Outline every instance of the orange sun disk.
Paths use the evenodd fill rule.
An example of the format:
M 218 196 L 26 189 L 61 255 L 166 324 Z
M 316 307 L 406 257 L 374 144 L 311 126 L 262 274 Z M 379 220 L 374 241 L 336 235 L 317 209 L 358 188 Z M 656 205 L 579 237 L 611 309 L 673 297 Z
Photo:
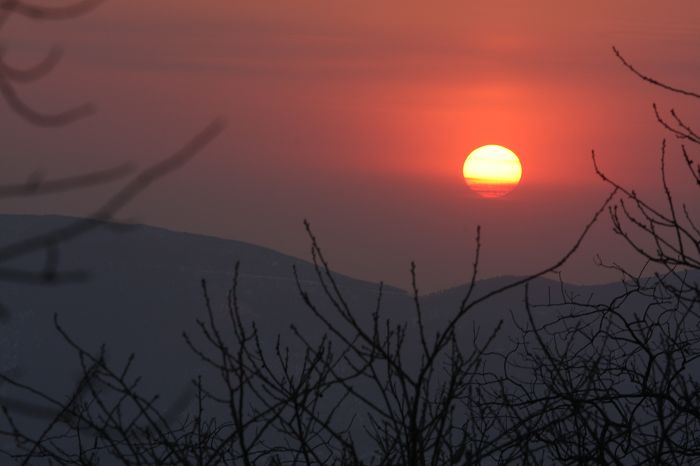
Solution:
M 518 185 L 522 176 L 522 167 L 519 159 L 515 153 L 505 147 L 497 145 L 486 145 L 476 149 L 470 153 L 463 165 L 463 174 L 465 182 L 470 188 L 480 196 L 486 198 L 497 198 L 506 195 Z

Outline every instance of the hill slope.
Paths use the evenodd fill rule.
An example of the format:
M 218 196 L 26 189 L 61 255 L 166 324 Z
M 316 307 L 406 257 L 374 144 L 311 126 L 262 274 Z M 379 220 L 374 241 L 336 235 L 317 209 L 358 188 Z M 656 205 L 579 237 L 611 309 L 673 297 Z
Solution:
M 89 272 L 89 279 L 84 283 L 44 286 L 0 282 L 0 300 L 11 316 L 0 328 L 1 370 L 20 370 L 22 379 L 40 388 L 60 391 L 71 388 L 78 366 L 74 351 L 63 341 L 54 328 L 53 315 L 57 315 L 60 323 L 82 346 L 95 351 L 104 343 L 113 362 L 124 361 L 130 353 L 137 353 L 135 372 L 145 374 L 144 386 L 158 392 L 187 384 L 200 370 L 199 362 L 184 343 L 181 333 L 197 334 L 196 319 L 203 317 L 205 312 L 201 281 L 207 279 L 215 314 L 223 320 L 227 293 L 230 286 L 236 261 L 240 261 L 239 301 L 244 318 L 256 322 L 265 338 L 263 344 L 273 346 L 278 333 L 289 336 L 289 326 L 293 323 L 304 334 L 316 339 L 325 331 L 302 301 L 292 274 L 292 266 L 296 266 L 303 285 L 324 312 L 333 320 L 333 310 L 310 263 L 264 248 L 236 241 L 177 232 L 146 226 L 124 229 L 105 224 L 61 247 L 61 270 L 82 269 Z M 5 244 L 75 221 L 67 217 L 0 215 L 0 243 Z M 522 311 L 523 289 L 513 289 L 478 307 L 468 318 L 467 327 L 473 323 L 487 331 L 514 312 Z M 368 321 L 376 306 L 378 285 L 337 274 L 338 284 L 351 307 L 361 321 Z M 459 287 L 420 298 L 429 327 L 436 327 L 457 310 L 467 288 Z M 389 287 L 384 290 L 382 313 L 394 321 L 416 321 L 412 297 L 403 290 Z M 538 278 L 531 286 L 536 299 L 545 300 L 560 288 L 560 283 Z M 570 287 L 566 288 L 582 297 L 595 294 L 605 298 L 619 289 L 618 285 L 599 287 Z M 487 291 L 514 281 L 515 277 L 503 277 L 478 282 L 474 295 L 479 296 Z M 27 269 L 40 268 L 45 258 L 39 254 L 12 264 Z M 504 330 L 505 337 L 514 328 L 509 323 Z

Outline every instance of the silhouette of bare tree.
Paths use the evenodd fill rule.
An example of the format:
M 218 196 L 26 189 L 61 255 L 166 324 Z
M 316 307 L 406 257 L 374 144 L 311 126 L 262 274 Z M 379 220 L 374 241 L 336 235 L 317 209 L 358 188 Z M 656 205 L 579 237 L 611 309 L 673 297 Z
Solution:
M 119 181 L 121 185 L 84 220 L 78 220 L 58 230 L 50 231 L 10 244 L 0 245 L 0 280 L 40 283 L 54 283 L 85 279 L 88 271 L 60 271 L 60 248 L 61 244 L 86 232 L 113 219 L 116 213 L 156 181 L 185 164 L 211 142 L 224 128 L 222 119 L 216 119 L 196 134 L 177 151 L 149 167 L 137 169 L 128 164 L 121 164 L 105 169 L 54 179 L 47 179 L 41 171 L 34 172 L 23 182 L 0 183 L 0 201 L 11 198 L 44 196 L 69 191 L 76 191 L 93 186 Z M 40 111 L 25 102 L 15 89 L 15 85 L 21 83 L 31 83 L 47 77 L 61 61 L 62 49 L 54 46 L 42 61 L 27 69 L 19 69 L 8 63 L 4 51 L 0 48 L 0 95 L 12 112 L 30 124 L 39 127 L 64 127 L 95 113 L 95 107 L 91 103 L 78 105 L 55 113 Z M 70 20 L 86 14 L 101 4 L 103 0 L 84 0 L 60 7 L 35 6 L 20 0 L 0 0 L 0 35 L 12 16 L 22 16 L 37 21 Z M 46 256 L 45 265 L 41 270 L 26 271 L 3 265 L 13 259 L 35 253 L 43 250 Z
M 24 182 L 0 182 L 0 200 L 5 201 L 21 197 L 40 197 L 65 192 L 79 191 L 94 186 L 116 182 L 120 183 L 106 199 L 96 205 L 91 215 L 84 219 L 77 219 L 57 228 L 0 245 L 0 280 L 41 285 L 87 280 L 90 270 L 64 270 L 61 265 L 61 253 L 63 244 L 99 227 L 117 228 L 110 221 L 123 208 L 159 179 L 178 169 L 203 150 L 224 128 L 223 120 L 215 119 L 176 151 L 148 167 L 138 168 L 126 163 L 100 170 L 90 171 L 59 178 L 47 178 L 41 170 L 31 173 Z M 28 104 L 16 89 L 16 84 L 29 84 L 48 77 L 62 59 L 62 48 L 54 47 L 35 65 L 25 69 L 16 68 L 8 61 L 4 49 L 0 47 L 0 98 L 7 106 L 12 114 L 37 128 L 64 127 L 91 115 L 96 111 L 94 105 L 87 103 L 53 113 L 40 110 Z M 20 0 L 0 0 L 0 34 L 4 34 L 8 22 L 15 16 L 22 16 L 37 21 L 56 21 L 69 20 L 91 12 L 103 0 L 84 0 L 58 7 L 37 6 Z M 10 420 L 9 410 L 16 414 L 49 419 L 52 427 L 58 422 L 67 422 L 76 429 L 79 425 L 70 423 L 78 417 L 68 419 L 68 410 L 49 407 L 38 403 L 4 398 L 1 403 L 5 412 Z M 15 266 L 17 259 L 41 253 L 45 256 L 43 267 L 28 270 Z M 31 448 L 25 463 L 34 455 L 41 455 L 45 448 L 42 442 L 49 439 L 42 437 Z M 18 383 L 19 374 L 32 368 L 15 368 L 0 377 Z M 0 304 L 0 320 L 5 321 L 11 317 L 11 310 Z M 76 396 L 86 389 L 86 380 L 79 380 Z M 85 368 L 85 378 L 91 378 L 94 370 Z
M 601 170 L 593 153 L 594 168 L 599 177 L 618 193 L 608 209 L 613 231 L 641 257 L 655 266 L 654 273 L 648 276 L 619 264 L 600 264 L 620 272 L 624 285 L 614 298 L 601 302 L 572 295 L 563 290 L 558 302 L 533 305 L 526 294 L 526 317 L 519 322 L 521 333 L 512 351 L 500 355 L 503 372 L 483 379 L 488 396 L 478 402 L 497 421 L 493 433 L 499 440 L 492 445 L 489 457 L 501 462 L 585 464 L 696 464 L 700 455 L 697 433 L 700 429 L 700 412 L 697 408 L 700 400 L 700 304 L 698 282 L 700 267 L 700 232 L 687 204 L 674 199 L 667 175 L 667 142 L 661 144 L 660 170 L 665 206 L 661 208 L 642 198 L 632 189 L 610 178 Z M 689 144 L 696 149 L 700 141 L 693 129 L 671 109 L 669 118 L 662 116 L 654 103 L 653 110 L 660 124 L 681 142 L 679 153 L 695 184 L 700 186 L 699 165 L 691 156 Z M 612 50 L 622 63 L 643 80 L 669 91 L 693 98 L 700 98 L 698 94 L 665 84 L 647 76 L 628 63 L 616 48 Z

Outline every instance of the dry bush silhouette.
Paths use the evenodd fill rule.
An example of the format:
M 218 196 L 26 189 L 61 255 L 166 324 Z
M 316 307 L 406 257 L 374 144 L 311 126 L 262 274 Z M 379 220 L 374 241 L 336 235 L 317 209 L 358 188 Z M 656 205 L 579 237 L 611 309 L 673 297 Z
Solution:
M 379 286 L 375 309 L 355 309 L 337 281 L 307 223 L 315 275 L 324 299 L 314 298 L 294 270 L 300 297 L 322 331 L 312 335 L 296 326 L 272 342 L 242 315 L 238 300 L 238 265 L 224 310 L 216 309 L 203 280 L 204 313 L 197 323 L 197 334 L 184 333 L 185 342 L 201 361 L 203 373 L 215 375 L 192 380 L 192 392 L 164 409 L 157 396 L 142 395 L 139 377 L 131 371 L 132 358 L 118 368 L 105 360 L 104 351 L 91 353 L 77 344 L 56 320 L 56 328 L 78 356 L 83 376 L 67 396 L 44 393 L 5 375 L 2 380 L 47 405 L 50 419 L 39 432 L 21 427 L 17 406 L 3 406 L 6 427 L 2 434 L 14 442 L 3 447 L 5 454 L 22 464 L 127 464 L 132 465 L 277 464 L 400 464 L 404 465 L 549 464 L 687 464 L 695 462 L 699 451 L 697 363 L 699 344 L 697 265 L 700 258 L 700 234 L 686 206 L 675 202 L 665 175 L 666 145 L 662 146 L 661 173 L 667 204 L 664 210 L 653 208 L 632 190 L 608 178 L 593 159 L 596 172 L 612 191 L 566 254 L 549 268 L 481 295 L 477 290 L 480 242 L 478 230 L 472 276 L 461 305 L 437 325 L 427 322 L 421 303 L 415 268 L 411 268 L 413 301 L 410 319 L 393 320 L 382 312 L 383 287 Z M 528 284 L 557 269 L 576 251 L 591 226 L 607 212 L 616 232 L 641 255 L 664 269 L 649 278 L 613 264 L 624 276 L 624 291 L 602 304 L 572 296 L 563 286 L 560 302 L 531 303 Z M 525 290 L 525 308 L 514 320 L 518 330 L 508 348 L 492 346 L 504 322 L 477 334 L 465 332 L 472 311 L 506 292 L 521 287 Z M 111 213 L 165 171 L 162 164 L 138 176 L 99 211 Z M 672 110 L 668 120 L 657 111 L 659 122 L 687 144 L 700 144 L 695 132 Z M 190 157 L 219 130 L 215 125 L 179 154 L 163 162 L 166 168 Z M 698 95 L 660 83 L 638 72 L 615 50 L 622 63 L 647 82 L 694 98 Z M 700 173 L 685 145 L 680 150 L 696 181 Z M 46 247 L 36 240 L 31 247 Z

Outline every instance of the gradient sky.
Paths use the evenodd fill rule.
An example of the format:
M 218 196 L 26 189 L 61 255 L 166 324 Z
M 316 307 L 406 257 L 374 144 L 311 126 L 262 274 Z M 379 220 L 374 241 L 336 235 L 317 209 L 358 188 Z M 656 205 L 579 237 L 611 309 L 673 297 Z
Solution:
M 663 135 L 650 106 L 656 101 L 662 110 L 674 107 L 692 122 L 700 119 L 700 108 L 694 103 L 661 91 L 634 77 L 611 53 L 613 44 L 640 70 L 680 87 L 697 88 L 700 76 L 700 1 L 558 1 L 338 1 L 222 2 L 218 0 L 109 0 L 96 11 L 78 20 L 45 24 L 14 18 L 2 37 L 11 61 L 28 65 L 54 43 L 65 47 L 65 61 L 49 78 L 19 90 L 35 107 L 49 110 L 88 100 L 100 107 L 96 116 L 61 130 L 35 129 L 3 108 L 1 178 L 13 182 L 39 168 L 54 176 L 107 167 L 125 160 L 143 166 L 172 151 L 215 116 L 227 118 L 227 132 L 187 167 L 161 181 L 118 218 L 250 242 L 308 259 L 302 220 L 308 217 L 335 269 L 354 276 L 408 287 L 410 260 L 416 260 L 422 290 L 434 290 L 464 282 L 471 270 L 475 225 L 483 225 L 482 276 L 525 274 L 549 265 L 565 252 L 606 195 L 607 187 L 594 176 L 590 153 L 594 148 L 605 171 L 642 193 L 658 193 L 658 153 Z M 485 144 L 501 144 L 518 153 L 524 166 L 521 186 L 500 200 L 479 199 L 463 184 L 461 164 L 472 149 Z M 596 283 L 610 278 L 593 264 L 596 252 L 609 260 L 632 260 L 603 220 L 563 272 L 565 280 Z M 87 215 L 113 186 L 28 202 L 5 202 L 2 211 Z M 680 168 L 677 141 L 670 141 L 670 159 Z M 687 188 L 682 177 L 676 186 L 680 193 Z

